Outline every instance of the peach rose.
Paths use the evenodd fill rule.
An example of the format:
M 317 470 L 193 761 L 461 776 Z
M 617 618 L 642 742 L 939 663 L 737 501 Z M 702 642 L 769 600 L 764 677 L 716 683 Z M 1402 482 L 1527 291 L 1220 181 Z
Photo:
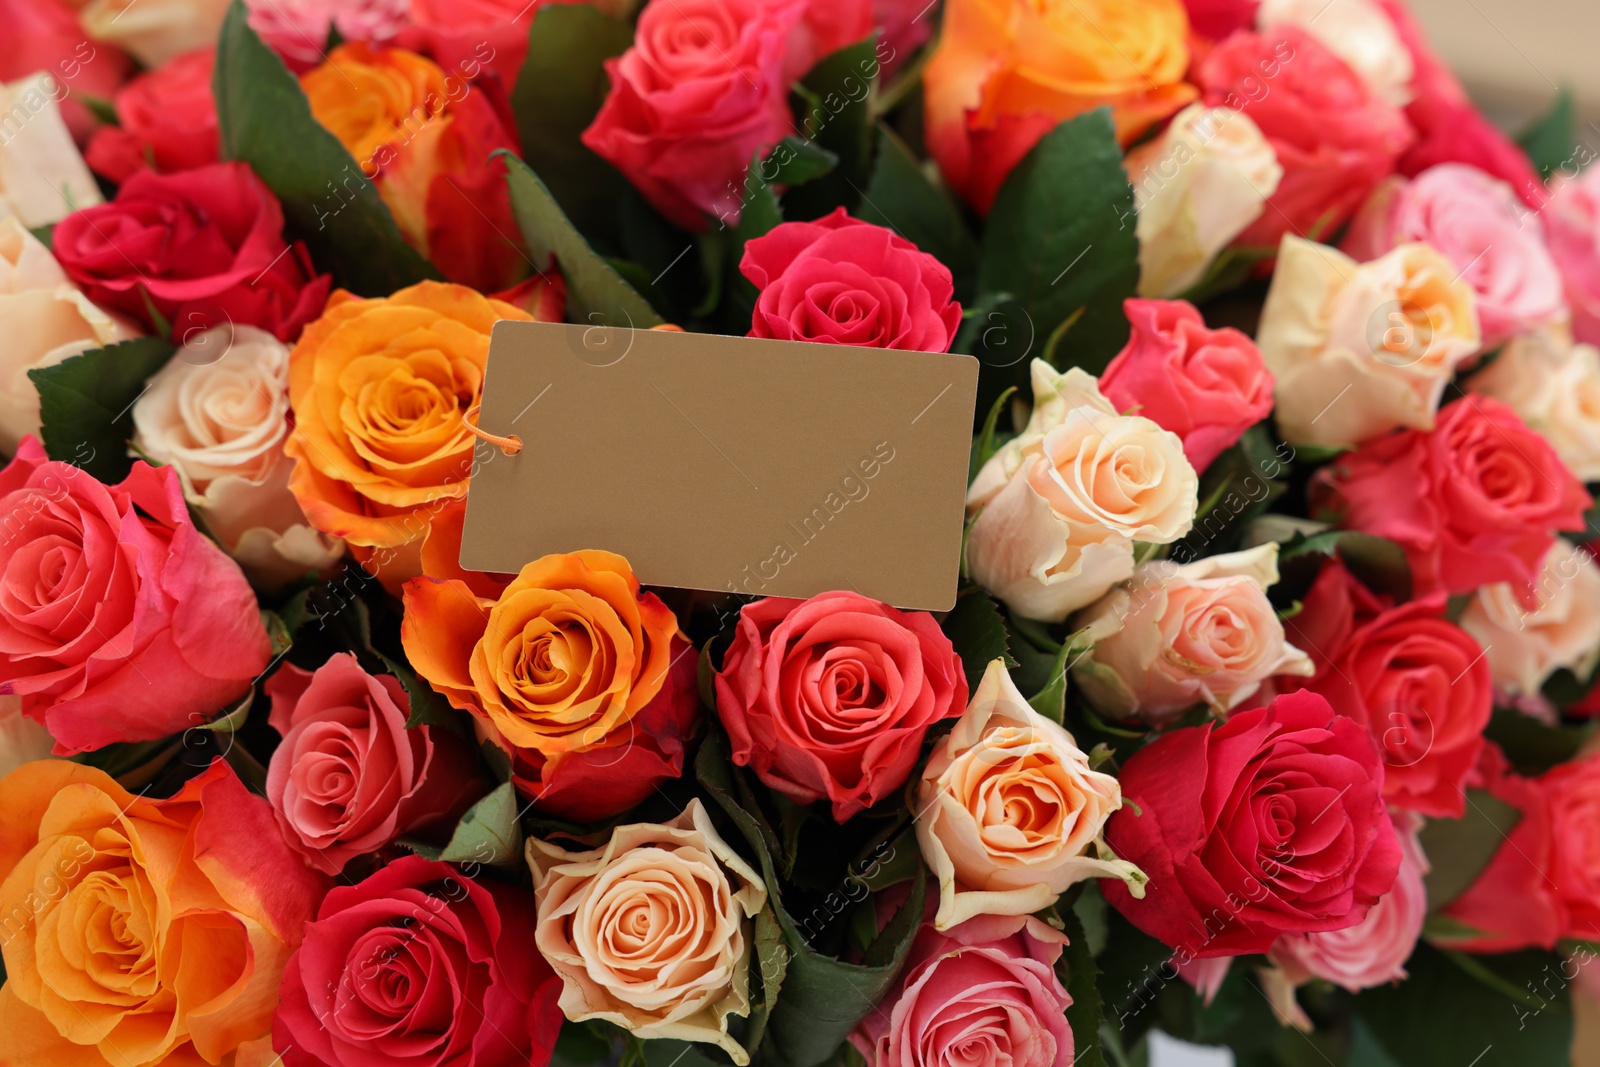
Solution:
M 768 898 L 761 879 L 717 833 L 700 801 L 694 798 L 680 815 L 666 824 L 630 824 L 617 827 L 601 849 L 572 853 L 533 837 L 526 843 L 527 860 L 534 874 L 538 914 L 536 945 L 564 982 L 559 1003 L 568 1020 L 603 1019 L 641 1038 L 705 1042 L 717 1045 L 739 1066 L 749 1063 L 748 1054 L 728 1032 L 728 1017 L 749 1014 L 748 982 L 753 920 Z
M 91 38 L 114 45 L 129 52 L 146 68 L 157 68 L 180 54 L 215 44 L 230 0 L 90 0 L 79 13 L 81 24 Z
M 78 150 L 58 107 L 69 91 L 66 85 L 43 71 L 0 87 L 0 216 L 14 214 L 29 229 L 56 223 L 77 209 L 103 202 L 100 191 Z
M 1286 234 L 1257 332 L 1257 343 L 1276 380 L 1277 426 L 1290 444 L 1323 447 L 1355 447 L 1396 428 L 1431 429 L 1444 388 L 1458 365 L 1480 352 L 1481 338 L 1472 288 L 1448 259 L 1426 244 L 1406 244 L 1362 265 L 1338 250 Z
M 1600 481 L 1600 351 L 1590 344 L 1573 344 L 1565 328 L 1556 326 L 1514 338 L 1485 369 L 1473 375 L 1466 385 L 1471 391 L 1503 401 L 1550 444 L 1567 467 L 1583 482 Z
M 1197 91 L 1182 80 L 1189 64 L 1188 23 L 1181 0 L 946 0 L 940 41 L 923 75 L 928 146 L 948 183 L 981 212 L 987 212 L 1006 175 L 1057 123 L 1102 106 L 1111 106 L 1119 136 L 1126 144 L 1194 99 Z
M 1529 608 L 1510 583 L 1499 583 L 1478 588 L 1460 620 L 1460 625 L 1484 646 L 1494 682 L 1499 689 L 1515 695 L 1535 696 L 1549 677 L 1565 666 L 1582 679 L 1587 678 L 1600 655 L 1600 569 L 1587 552 L 1558 537 L 1543 558 L 1533 588 L 1538 603 Z
M 1397 107 L 1403 106 L 1411 100 L 1415 67 L 1412 55 L 1387 13 L 1374 0 L 1339 0 L 1338 4 L 1323 0 L 1263 0 L 1256 14 L 1257 26 L 1263 29 L 1285 24 L 1297 25 L 1311 33 L 1332 53 L 1351 67 L 1375 93 Z
M 305 867 L 280 839 L 267 802 L 249 793 L 220 758 L 170 798 L 158 800 L 129 793 L 99 769 L 57 759 L 27 764 L 0 781 L 0 810 L 6 811 L 6 833 L 0 837 L 0 919 L 7 982 L 0 989 L 0 1024 L 6 1064 L 142 1067 L 164 1064 L 229 1064 L 240 1044 L 265 1036 L 271 1027 L 281 974 L 327 885 Z
M 51 757 L 53 741 L 46 727 L 23 714 L 21 697 L 8 695 L 0 697 L 0 778 L 26 763 Z
M 122 318 L 107 313 L 89 301 L 68 279 L 49 251 L 14 217 L 0 219 L 0 320 L 6 327 L 5 345 L 0 345 L 0 451 L 14 453 L 22 437 L 40 432 L 40 409 L 37 388 L 26 372 L 54 365 L 73 355 L 138 336 L 139 330 Z
M 967 508 L 975 517 L 967 538 L 966 565 L 971 577 L 1023 616 L 1055 622 L 1094 601 L 1133 572 L 1133 543 L 1171 543 L 1189 532 L 1197 506 L 1198 476 L 1185 456 L 1181 439 L 1146 418 L 1120 415 L 1099 391 L 1096 379 L 1076 367 L 1060 374 L 1040 359 L 1032 362 L 1034 407 L 1025 431 L 998 451 L 979 472 L 968 492 Z
M 1209 108 L 1197 102 L 1179 113 L 1160 136 L 1128 152 L 1124 165 L 1135 193 L 1141 272 L 1139 291 L 1145 297 L 1176 297 L 1196 284 L 1219 253 L 1263 213 L 1267 199 L 1275 192 L 1283 173 L 1274 151 L 1252 119 L 1239 110 L 1226 107 Z
M 433 513 L 450 501 L 464 499 L 472 466 L 474 436 L 466 429 L 463 414 L 480 399 L 491 329 L 499 319 L 532 320 L 528 313 L 459 285 L 424 282 L 384 298 L 362 299 L 340 290 L 333 294 L 322 317 L 308 325 L 290 356 L 289 393 L 295 423 L 283 449 L 296 462 L 288 485 L 313 527 L 352 546 L 353 554 L 393 592 L 420 572 L 420 551 Z
M 1096 642 L 1092 651 L 1074 662 L 1073 678 L 1100 711 L 1119 718 L 1137 716 L 1154 726 L 1164 726 L 1201 702 L 1220 717 L 1246 701 L 1273 675 L 1311 676 L 1315 669 L 1309 657 L 1286 641 L 1284 628 L 1265 592 L 1278 581 L 1278 544 L 1270 542 L 1247 550 L 1209 557 L 1181 566 L 1165 560 L 1140 566 L 1128 586 L 1117 588 L 1072 620 L 1073 629 L 1086 629 Z
M 1114 776 L 1091 770 L 1089 759 L 1063 727 L 1032 710 L 999 660 L 991 661 L 970 704 L 949 735 L 936 745 L 918 782 L 916 830 L 921 852 L 939 882 L 940 895 L 934 925 L 944 931 L 977 915 L 1028 915 L 1049 906 L 1068 886 L 1096 876 L 1125 879 L 1134 895 L 1142 895 L 1145 876 L 1136 866 L 1114 859 L 1103 841 L 1104 822 L 1122 805 L 1120 788 Z
M 202 515 L 210 531 L 259 588 L 278 589 L 309 572 L 326 572 L 343 556 L 344 544 L 311 528 L 288 486 L 292 464 L 282 450 L 288 432 L 288 348 L 267 332 L 250 326 L 219 326 L 188 337 L 173 359 L 153 377 L 133 408 L 135 450 L 177 470 L 188 503 Z

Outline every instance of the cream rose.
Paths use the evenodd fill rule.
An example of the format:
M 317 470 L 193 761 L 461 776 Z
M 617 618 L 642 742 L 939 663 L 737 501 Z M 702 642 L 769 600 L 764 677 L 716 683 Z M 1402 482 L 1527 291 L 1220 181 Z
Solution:
M 568 1020 L 603 1019 L 646 1039 L 659 1038 L 717 1044 L 739 1065 L 748 1063 L 748 1053 L 728 1034 L 728 1016 L 749 1014 L 748 979 L 752 920 L 766 902 L 766 891 L 758 875 L 719 837 L 698 798 L 668 824 L 633 824 L 616 827 L 604 848 L 575 854 L 534 838 L 527 841 L 527 858 L 534 875 L 538 913 L 536 945 L 565 983 L 559 1003 Z
M 288 348 L 266 332 L 249 326 L 221 326 L 192 335 L 168 364 L 154 376 L 133 408 L 135 450 L 176 470 L 190 504 L 202 514 L 209 528 L 257 586 L 275 589 L 308 572 L 324 572 L 342 558 L 343 543 L 311 529 L 288 486 L 292 465 L 282 450 L 288 431 Z
M 990 663 L 975 695 L 951 732 L 934 748 L 918 785 L 916 831 L 922 854 L 939 881 L 940 895 L 934 926 L 943 931 L 978 915 L 1028 915 L 1049 906 L 1068 886 L 1095 876 L 1124 879 L 1136 897 L 1142 897 L 1147 878 L 1136 866 L 1112 857 L 1102 838 L 1105 821 L 1123 804 L 1116 778 L 1091 769 L 1089 759 L 1064 728 L 1031 709 L 999 659 Z
M 35 228 L 55 223 L 74 211 L 103 202 L 99 189 L 78 150 L 58 107 L 68 88 L 47 73 L 40 72 L 0 87 L 0 216 L 15 215 L 26 227 Z
M 1218 254 L 1263 212 L 1266 200 L 1275 193 L 1283 174 L 1274 151 L 1252 119 L 1239 110 L 1194 104 L 1177 114 L 1161 136 L 1130 151 L 1124 164 L 1134 191 L 1141 266 L 1140 295 L 1153 298 L 1175 297 L 1195 285 Z
M 1524 604 L 1509 582 L 1479 588 L 1460 618 L 1460 625 L 1483 646 L 1496 687 L 1515 695 L 1534 696 L 1557 669 L 1568 668 L 1581 678 L 1587 677 L 1600 655 L 1600 569 L 1585 551 L 1558 537 L 1543 559 L 1534 590 L 1537 602 L 1532 608 Z
M 1257 343 L 1276 380 L 1277 424 L 1284 439 L 1295 446 L 1354 447 L 1398 427 L 1431 430 L 1443 390 L 1458 365 L 1479 352 L 1481 340 L 1472 289 L 1443 255 L 1425 244 L 1405 244 L 1362 265 L 1338 250 L 1285 235 L 1257 333 Z
M 20 696 L 0 695 L 0 779 L 26 763 L 47 758 L 52 754 L 53 740 L 45 726 L 23 714 Z
M 967 538 L 966 563 L 970 576 L 1022 616 L 1054 622 L 1092 602 L 1133 572 L 1133 542 L 1170 543 L 1188 533 L 1196 513 L 1198 477 L 1184 454 L 1181 440 L 1149 419 L 1119 414 L 1100 392 L 1095 378 L 1076 368 L 1060 374 L 1040 359 L 1032 363 L 1034 408 L 1024 432 L 993 455 L 974 479 L 967 498 L 968 513 L 976 515 Z
M 1415 66 L 1411 52 L 1400 36 L 1393 21 L 1380 5 L 1370 0 L 1263 0 L 1257 11 L 1257 25 L 1263 29 L 1286 24 L 1297 25 L 1313 35 L 1330 51 L 1352 68 L 1373 91 L 1395 106 L 1403 106 L 1411 101 Z
M 1242 551 L 1209 557 L 1181 566 L 1163 560 L 1138 567 L 1130 584 L 1117 588 L 1072 620 L 1074 629 L 1086 629 L 1097 641 L 1092 651 L 1076 660 L 1072 677 L 1099 710 L 1120 719 L 1137 715 L 1153 726 L 1164 726 L 1199 703 L 1222 716 L 1255 694 L 1266 679 L 1279 674 L 1311 676 L 1315 667 L 1306 653 L 1287 643 L 1284 628 L 1265 591 L 1278 581 L 1278 544 L 1270 543 Z
M 1589 344 L 1572 344 L 1567 327 L 1558 325 L 1514 338 L 1485 369 L 1473 375 L 1468 383 L 1469 390 L 1504 401 L 1533 429 L 1547 439 L 1571 472 L 1584 482 L 1600 481 L 1600 350 Z
M 177 55 L 215 44 L 230 0 L 90 0 L 80 11 L 80 22 L 90 37 L 129 51 L 147 69 L 162 66 Z
M 138 331 L 129 323 L 98 308 L 71 284 L 51 254 L 15 217 L 0 218 L 0 322 L 5 324 L 4 344 L 0 344 L 0 451 L 14 453 L 21 437 L 40 431 L 39 396 L 27 371 L 50 366 L 81 352 L 138 336 Z

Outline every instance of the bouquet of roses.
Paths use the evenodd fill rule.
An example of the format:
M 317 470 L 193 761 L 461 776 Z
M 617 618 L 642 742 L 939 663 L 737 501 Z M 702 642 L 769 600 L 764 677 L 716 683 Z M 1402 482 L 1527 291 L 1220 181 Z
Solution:
M 1600 987 L 1586 966 L 1600 949 L 1600 534 L 1587 484 L 1600 482 L 1600 189 L 1565 98 L 1515 142 L 1485 121 L 1397 0 L 4 0 L 0 8 L 0 697 L 0 1065 L 308 1067 L 1070 1067 L 1147 1063 L 1154 1031 L 1231 1048 L 1247 1064 L 1560 1064 Z M 597 546 L 486 574 L 459 563 L 491 328 L 510 318 L 974 355 L 981 364 L 959 597 L 948 613 L 902 610 L 847 589 L 796 599 L 643 588 L 627 559 Z

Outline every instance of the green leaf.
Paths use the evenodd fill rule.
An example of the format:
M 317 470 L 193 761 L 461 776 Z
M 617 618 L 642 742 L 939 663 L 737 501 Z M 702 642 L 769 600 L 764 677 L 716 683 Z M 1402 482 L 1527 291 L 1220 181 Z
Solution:
M 1341 559 L 1349 570 L 1370 588 L 1390 594 L 1400 603 L 1410 599 L 1412 580 L 1404 550 L 1396 542 L 1364 532 L 1347 530 L 1330 530 L 1308 536 L 1299 533 L 1285 543 L 1280 552 L 1280 560 L 1289 560 L 1304 555 L 1318 554 Z
M 42 226 L 30 228 L 29 232 L 42 244 L 48 249 L 53 249 L 53 233 L 55 228 L 55 224 L 48 224 Z
M 969 587 L 958 599 L 956 604 L 946 615 L 942 625 L 943 631 L 962 660 L 970 691 L 975 691 L 990 662 L 997 658 L 1003 659 L 1008 667 L 1018 665 L 1009 650 L 1005 626 L 995 602 L 979 587 Z
M 764 1038 L 768 1021 L 779 999 L 790 956 L 783 932 L 770 901 L 756 916 L 753 961 L 757 968 L 756 978 L 751 983 L 751 990 L 759 989 L 759 999 L 753 998 L 743 1041 L 746 1051 L 754 1055 Z
M 816 219 L 841 206 L 854 210 L 869 179 L 874 138 L 870 102 L 880 67 L 876 55 L 876 35 L 845 47 L 821 59 L 801 83 L 808 92 L 800 94 L 807 104 L 802 126 L 807 138 L 836 157 L 837 163 L 827 174 L 787 191 L 783 199 L 787 218 Z
M 1056 966 L 1056 972 L 1073 1001 L 1065 1013 L 1073 1032 L 1075 1051 L 1074 1067 L 1106 1067 L 1100 1044 L 1099 1032 L 1103 1018 L 1103 1009 L 1097 982 L 1099 972 L 1092 954 L 1089 938 L 1077 914 L 1072 909 L 1056 907 L 1056 913 L 1069 940 Z
M 132 467 L 126 444 L 132 436 L 132 405 L 143 393 L 146 381 L 166 364 L 176 350 L 170 343 L 154 337 L 145 337 L 82 353 L 51 366 L 27 371 L 40 395 L 43 446 L 51 459 L 75 464 L 108 485 L 121 481 Z
M 1572 760 L 1583 745 L 1595 732 L 1596 725 L 1593 719 L 1576 726 L 1550 726 L 1518 711 L 1503 709 L 1496 711 L 1484 735 L 1501 747 L 1516 770 L 1523 775 L 1535 776 L 1557 765 Z
M 617 226 L 615 204 L 626 182 L 614 168 L 582 143 L 580 137 L 596 116 L 610 87 L 603 61 L 623 53 L 633 41 L 633 27 L 586 4 L 553 4 L 540 7 L 530 25 L 528 52 L 511 95 L 524 161 L 543 178 L 557 203 L 579 229 L 589 234 L 614 232 Z
M 280 59 L 250 28 L 245 3 L 234 0 L 225 18 L 217 45 L 213 80 L 222 158 L 246 162 L 282 203 L 289 229 L 305 240 L 317 265 L 331 272 L 339 286 L 368 297 L 384 296 L 419 281 L 439 278 L 439 274 L 404 238 L 393 216 L 362 169 L 375 161 L 357 161 L 332 133 L 318 123 L 299 84 Z
M 251 689 L 211 720 L 195 724 L 191 729 L 233 734 L 244 725 L 254 699 L 254 690 Z
M 542 180 L 525 163 L 508 153 L 501 153 L 507 164 L 512 207 L 532 260 L 542 268 L 553 256 L 565 280 L 568 292 L 569 318 L 579 322 L 646 330 L 664 322 L 651 305 L 590 247 L 559 206 Z
M 1548 180 L 1554 172 L 1573 162 L 1575 134 L 1574 98 L 1571 90 L 1563 86 L 1549 110 L 1534 121 L 1518 135 L 1517 142 L 1544 179 Z
M 1261 263 L 1277 256 L 1277 247 L 1259 248 L 1229 245 L 1209 265 L 1200 280 L 1178 297 L 1198 306 L 1240 287 L 1252 277 Z
M 1289 459 L 1282 456 L 1267 431 L 1259 424 L 1248 429 L 1237 443 L 1217 457 L 1201 476 L 1198 496 L 1202 502 L 1190 533 L 1170 550 L 1168 557 L 1182 563 L 1201 557 L 1232 550 L 1243 525 L 1269 508 L 1287 489 L 1281 478 L 1290 472 Z
M 951 271 L 955 282 L 955 299 L 964 303 L 970 300 L 976 281 L 978 254 L 977 244 L 949 195 L 937 185 L 907 146 L 884 124 L 880 124 L 875 165 L 856 212 L 858 218 L 892 229 L 921 250 L 934 256 Z
M 443 727 L 458 732 L 462 729 L 459 718 L 444 698 L 425 682 L 404 662 L 372 649 L 385 665 L 386 669 L 398 679 L 408 696 L 410 708 L 406 726 L 410 728 L 426 725 Z
M 1001 188 L 988 217 L 979 266 L 978 293 L 1009 293 L 1012 298 L 999 308 L 1009 325 L 1004 349 L 978 351 L 990 379 L 980 390 L 980 404 L 986 404 L 1007 385 L 1026 385 L 1029 368 L 1017 349 L 1018 338 L 1047 339 L 1066 318 L 1083 308 L 1083 318 L 1072 328 L 1065 363 L 1098 374 L 1126 342 L 1130 330 L 1121 303 L 1136 294 L 1139 276 L 1138 249 L 1133 225 L 1133 193 L 1122 167 L 1122 151 L 1107 109 L 1100 109 L 1060 124 L 1043 138 L 1012 171 Z
M 1082 654 L 1082 650 L 1074 648 L 1072 642 L 1065 642 L 1061 647 L 1054 662 L 1048 684 L 1028 700 L 1029 705 L 1041 715 L 1059 724 L 1064 721 L 1069 659 Z
M 557 1039 L 552 1063 L 553 1067 L 583 1067 L 598 1063 L 607 1057 L 613 1046 L 611 1031 L 605 1029 L 610 1025 L 597 1020 L 575 1023 L 564 1019 Z
M 519 802 L 511 782 L 504 782 L 478 801 L 462 815 L 449 841 L 436 858 L 444 862 L 498 866 L 518 866 L 523 862 L 522 831 L 518 820 Z
M 1494 856 L 1520 818 L 1519 810 L 1482 790 L 1469 789 L 1466 794 L 1467 806 L 1462 819 L 1430 819 L 1420 833 L 1420 842 L 1432 868 L 1425 878 L 1429 911 L 1437 911 L 1465 891 Z
M 761 177 L 769 184 L 796 186 L 815 180 L 833 171 L 839 162 L 838 156 L 809 140 L 791 135 L 786 137 L 775 146 L 761 165 Z
M 1016 387 L 1010 387 L 997 398 L 989 410 L 979 434 L 975 436 L 969 467 L 969 483 L 974 479 L 985 464 L 996 454 L 1000 446 L 996 441 L 996 427 L 1001 413 L 1009 400 L 1017 391 Z

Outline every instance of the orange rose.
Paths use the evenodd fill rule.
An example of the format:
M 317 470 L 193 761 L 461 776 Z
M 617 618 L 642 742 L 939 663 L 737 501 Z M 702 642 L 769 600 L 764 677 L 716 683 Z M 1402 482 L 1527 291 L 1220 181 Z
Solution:
M 1101 106 L 1112 107 L 1118 133 L 1125 144 L 1195 99 L 1197 90 L 1181 81 L 1189 63 L 1187 15 L 1181 0 L 947 0 L 940 43 L 923 74 L 928 145 L 947 181 L 980 211 L 987 212 L 1004 178 L 1041 137 L 1061 122 Z
M 434 515 L 451 501 L 465 499 L 475 439 L 465 426 L 464 411 L 479 402 L 492 325 L 499 319 L 530 320 L 532 316 L 518 308 L 457 285 L 425 282 L 380 299 L 361 299 L 341 290 L 333 294 L 321 318 L 308 325 L 290 357 L 290 401 L 296 424 L 283 447 L 296 464 L 289 485 L 311 524 L 320 531 L 344 539 L 362 562 L 396 592 L 401 582 L 420 573 L 420 549 Z
M 221 759 L 167 800 L 131 795 L 101 770 L 53 759 L 25 765 L 0 781 L 0 875 L 0 922 L 7 981 L 0 989 L 0 1066 L 38 1065 L 139 1067 L 159 1063 L 225 1063 L 243 1043 L 264 1037 L 271 1027 L 282 971 L 327 885 L 286 848 L 266 801 L 250 794 Z
M 626 560 L 612 553 L 590 550 L 546 556 L 527 565 L 495 600 L 476 596 L 465 580 L 422 577 L 405 583 L 401 638 L 408 659 L 419 674 L 456 707 L 472 715 L 481 735 L 512 755 L 518 785 L 546 810 L 587 821 L 631 808 L 661 781 L 682 773 L 683 747 L 697 706 L 694 659 L 671 611 L 653 593 L 644 593 Z
M 471 58 L 449 73 L 428 59 L 407 50 L 349 42 L 334 49 L 323 63 L 302 76 L 301 83 L 316 119 L 346 146 L 395 216 L 405 238 L 449 278 L 485 291 L 506 287 L 529 273 L 529 264 L 510 236 L 518 233 L 505 189 L 505 164 L 490 154 L 501 149 L 517 151 L 518 143 L 488 99 L 471 84 L 481 65 Z

